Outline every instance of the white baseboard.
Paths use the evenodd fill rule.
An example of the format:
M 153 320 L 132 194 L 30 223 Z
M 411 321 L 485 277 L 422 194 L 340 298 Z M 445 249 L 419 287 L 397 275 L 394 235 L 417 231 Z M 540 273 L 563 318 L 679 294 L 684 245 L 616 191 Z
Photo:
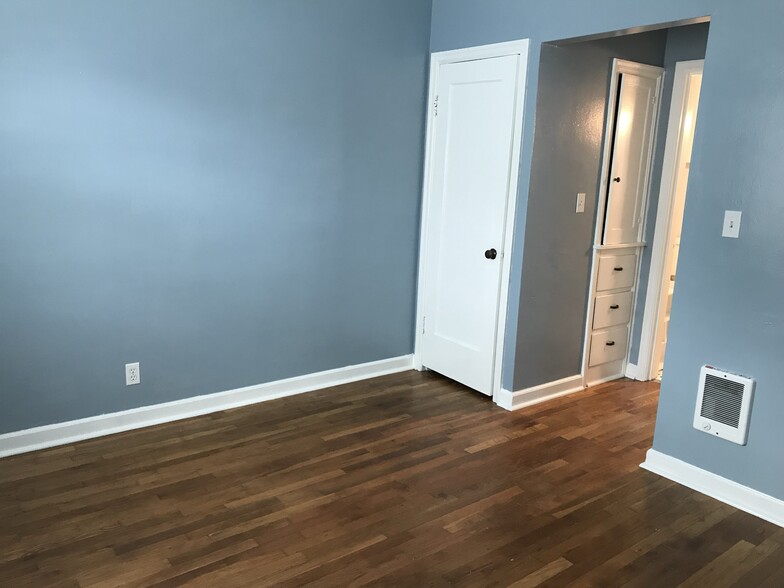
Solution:
M 619 379 L 625 377 L 625 364 L 624 359 L 612 362 L 605 363 L 592 367 L 586 366 L 584 376 L 584 383 L 586 387 L 593 387 L 601 384 Z
M 777 525 L 784 527 L 784 501 L 763 493 L 652 449 L 647 452 L 645 461 L 641 467 L 711 497 Z
M 413 365 L 413 355 L 399 357 L 325 371 L 248 387 L 178 400 L 170 402 L 13 432 L 0 435 L 0 457 L 9 456 L 112 434 L 193 417 L 303 393 L 412 369 Z
M 584 389 L 583 375 L 574 375 L 560 380 L 514 392 L 502 389 L 495 400 L 498 405 L 507 410 L 517 410 L 547 401 L 555 398 L 573 393 Z
M 639 380 L 639 370 L 637 364 L 627 363 L 625 371 L 625 377 L 634 380 Z

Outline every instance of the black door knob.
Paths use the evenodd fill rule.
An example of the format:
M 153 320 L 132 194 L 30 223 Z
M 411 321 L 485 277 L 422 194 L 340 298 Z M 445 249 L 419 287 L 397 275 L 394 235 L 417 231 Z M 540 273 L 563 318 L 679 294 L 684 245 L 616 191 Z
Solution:
M 620 177 L 615 177 L 614 179 L 613 177 L 613 182 L 618 183 L 622 182 Z
M 497 253 L 496 249 L 492 248 L 487 250 L 486 250 L 484 254 L 486 258 L 492 260 L 496 259 L 497 255 Z

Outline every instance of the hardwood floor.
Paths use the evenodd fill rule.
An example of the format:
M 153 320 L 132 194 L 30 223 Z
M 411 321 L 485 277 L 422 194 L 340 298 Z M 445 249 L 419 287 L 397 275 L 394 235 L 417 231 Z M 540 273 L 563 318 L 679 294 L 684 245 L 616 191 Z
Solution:
M 479 396 L 435 374 L 409 372 L 212 415 L 0 460 L 0 585 L 5 586 L 330 586 L 378 585 L 389 586 L 784 586 L 784 530 L 638 468 L 651 442 L 659 386 L 620 381 L 515 413 L 507 413 Z

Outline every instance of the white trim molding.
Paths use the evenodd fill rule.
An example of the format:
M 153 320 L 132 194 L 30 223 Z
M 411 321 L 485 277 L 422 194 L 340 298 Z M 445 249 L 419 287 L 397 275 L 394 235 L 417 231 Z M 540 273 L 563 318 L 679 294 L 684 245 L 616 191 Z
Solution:
M 495 403 L 499 406 L 509 411 L 517 410 L 580 391 L 584 389 L 584 385 L 583 376 L 579 374 L 541 385 L 514 392 L 502 389 L 498 395 Z
M 625 377 L 629 379 L 636 380 L 640 380 L 638 366 L 635 364 L 627 363 L 625 371 Z
M 648 282 L 644 300 L 638 300 L 644 304 L 638 358 L 640 380 L 654 380 L 659 366 L 653 366 L 653 356 L 655 351 L 658 325 L 668 244 L 670 236 L 675 184 L 677 177 L 677 162 L 682 140 L 681 134 L 683 118 L 687 108 L 689 76 L 703 72 L 704 60 L 676 62 L 668 125 L 665 140 L 665 147 L 657 206 Z
M 252 386 L 133 409 L 8 433 L 0 435 L 0 458 L 113 434 L 254 404 L 394 373 L 411 370 L 413 366 L 413 355 L 399 357 L 319 372 Z
M 784 528 L 784 501 L 735 482 L 652 449 L 647 452 L 645 461 L 641 467 L 743 511 L 780 526 Z

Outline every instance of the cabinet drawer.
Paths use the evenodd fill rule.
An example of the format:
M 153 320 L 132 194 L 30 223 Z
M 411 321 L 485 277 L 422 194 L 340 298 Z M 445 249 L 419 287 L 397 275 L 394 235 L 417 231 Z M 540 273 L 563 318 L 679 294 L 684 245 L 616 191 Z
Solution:
M 610 362 L 624 359 L 626 354 L 626 348 L 628 336 L 628 329 L 626 325 L 610 328 L 609 329 L 592 333 L 590 350 L 589 363 L 590 367 Z
M 631 314 L 632 295 L 631 290 L 623 293 L 600 295 L 596 297 L 593 319 L 593 329 L 601 329 L 617 325 L 627 324 L 630 320 Z
M 597 282 L 597 291 L 626 288 L 631 288 L 635 279 L 637 255 L 633 254 L 628 255 L 608 256 L 600 257 Z

